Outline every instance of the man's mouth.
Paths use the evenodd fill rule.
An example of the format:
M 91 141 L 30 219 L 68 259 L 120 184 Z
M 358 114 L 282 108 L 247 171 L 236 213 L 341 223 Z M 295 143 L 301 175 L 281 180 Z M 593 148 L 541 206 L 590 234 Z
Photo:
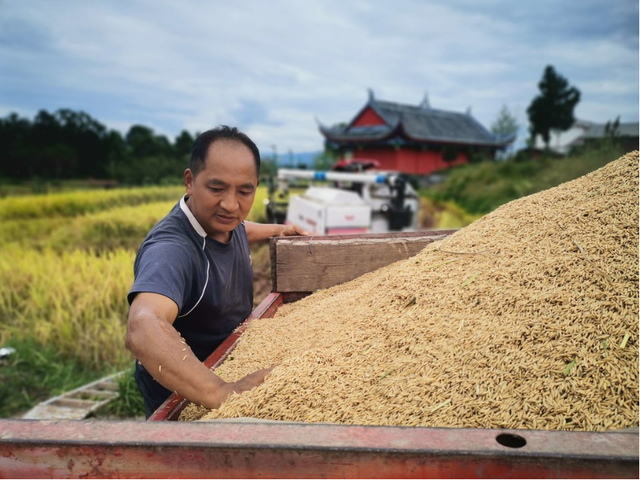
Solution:
M 221 223 L 229 224 L 235 222 L 236 218 L 232 216 L 228 216 L 219 214 L 217 214 L 216 213 L 215 218 Z

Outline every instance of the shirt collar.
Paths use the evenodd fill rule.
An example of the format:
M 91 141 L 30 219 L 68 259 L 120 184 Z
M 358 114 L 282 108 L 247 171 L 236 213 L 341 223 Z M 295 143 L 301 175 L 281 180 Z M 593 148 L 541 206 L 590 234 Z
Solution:
M 184 195 L 180 201 L 180 207 L 188 219 L 191 225 L 198 234 L 203 238 L 207 236 L 207 234 L 203 228 L 199 223 L 187 205 L 186 202 L 187 195 Z

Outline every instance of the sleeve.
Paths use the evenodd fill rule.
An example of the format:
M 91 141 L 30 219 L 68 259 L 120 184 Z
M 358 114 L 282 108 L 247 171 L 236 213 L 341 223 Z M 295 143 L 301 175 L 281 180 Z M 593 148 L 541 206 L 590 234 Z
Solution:
M 194 256 L 187 246 L 170 243 L 160 242 L 149 245 L 139 252 L 134 264 L 134 272 L 135 280 L 127 298 L 130 305 L 138 293 L 145 292 L 156 293 L 168 297 L 176 303 L 180 312 L 189 299 L 194 269 Z

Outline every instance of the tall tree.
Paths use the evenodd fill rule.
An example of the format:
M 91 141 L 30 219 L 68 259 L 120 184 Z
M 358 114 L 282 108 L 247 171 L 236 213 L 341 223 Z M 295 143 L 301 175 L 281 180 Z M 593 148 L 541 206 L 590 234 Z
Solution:
M 609 121 L 605 124 L 604 131 L 605 137 L 610 139 L 614 139 L 621 134 L 619 129 L 620 125 L 620 116 L 618 116 L 613 122 Z
M 142 157 L 156 155 L 158 152 L 158 146 L 156 142 L 155 135 L 151 128 L 141 125 L 132 125 L 125 136 L 125 141 L 132 155 L 139 158 Z
M 531 131 L 534 142 L 537 135 L 541 135 L 547 149 L 549 146 L 551 131 L 566 131 L 575 123 L 574 110 L 580 99 L 580 91 L 574 87 L 570 87 L 568 81 L 562 76 L 556 73 L 553 67 L 549 65 L 545 69 L 543 76 L 538 85 L 540 94 L 534 98 L 527 111 L 531 125 Z
M 504 138 L 509 138 L 517 132 L 519 128 L 516 118 L 510 112 L 506 105 L 504 105 L 498 115 L 491 127 L 491 131 L 497 136 Z
M 33 126 L 29 119 L 19 117 L 18 113 L 11 113 L 4 119 L 0 119 L 0 144 L 2 147 L 0 150 L 0 176 L 5 176 L 9 178 L 23 179 L 34 173 L 30 162 L 35 148 L 33 144 Z
M 77 176 L 83 177 L 92 176 L 96 178 L 103 178 L 106 173 L 107 159 L 107 152 L 105 148 L 107 133 L 106 127 L 83 111 L 75 111 L 68 109 L 60 109 L 55 112 L 55 117 L 60 127 L 56 143 L 62 143 L 68 146 L 64 149 L 57 149 L 59 156 L 66 152 L 77 152 L 77 168 L 72 167 L 75 163 L 73 156 L 62 163 L 67 172 L 66 178 Z
M 195 140 L 189 132 L 184 129 L 176 139 L 174 145 L 175 151 L 179 158 L 189 158 Z

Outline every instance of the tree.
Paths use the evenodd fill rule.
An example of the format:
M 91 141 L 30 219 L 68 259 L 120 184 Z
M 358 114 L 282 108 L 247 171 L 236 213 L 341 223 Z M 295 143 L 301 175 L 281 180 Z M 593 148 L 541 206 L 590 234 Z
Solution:
M 176 153 L 178 157 L 183 158 L 190 158 L 191 151 L 195 140 L 189 132 L 184 129 L 179 136 L 175 139 L 174 148 Z
M 11 113 L 4 119 L 0 119 L 0 144 L 2 148 L 0 151 L 0 175 L 16 179 L 23 179 L 33 174 L 31 160 L 33 157 L 33 153 L 36 148 L 33 144 L 33 126 L 29 119 L 19 117 L 17 113 Z
M 496 136 L 499 141 L 504 141 L 512 139 L 514 140 L 519 129 L 519 126 L 516 119 L 504 104 L 491 128 L 492 133 Z M 509 150 L 512 148 L 513 143 L 511 143 L 503 150 L 498 150 L 495 155 L 495 158 L 499 160 L 503 160 L 507 158 Z M 473 163 L 474 156 L 470 155 L 470 159 Z
M 60 179 L 67 173 L 75 169 L 77 162 L 77 152 L 73 145 L 62 143 L 58 143 L 45 147 L 39 151 L 39 158 L 40 174 L 46 178 L 53 178 Z
M 117 179 L 118 166 L 122 163 L 127 162 L 127 154 L 125 141 L 121 133 L 116 130 L 110 130 L 105 141 L 105 148 L 107 156 L 107 161 L 105 169 L 107 176 L 111 179 Z
M 32 121 L 12 113 L 5 118 L 0 118 L 0 176 L 10 179 L 23 180 L 30 178 L 52 179 L 109 178 L 130 184 L 179 182 L 183 171 L 188 167 L 188 161 L 194 138 L 188 131 L 182 131 L 173 144 L 165 135 L 158 135 L 150 128 L 143 125 L 133 125 L 124 137 L 117 131 L 108 129 L 85 112 L 59 108 L 54 114 L 41 109 Z
M 556 72 L 552 66 L 546 66 L 543 77 L 538 86 L 541 93 L 534 98 L 527 111 L 531 125 L 531 132 L 534 140 L 540 134 L 548 150 L 551 130 L 566 131 L 575 123 L 574 110 L 580 99 L 580 91 L 574 87 L 570 87 L 568 81 Z
M 105 149 L 105 144 L 107 137 L 107 131 L 106 127 L 86 113 L 82 111 L 77 112 L 69 109 L 60 109 L 55 112 L 54 117 L 59 127 L 55 140 L 50 144 L 55 145 L 59 143 L 67 146 L 63 149 L 57 148 L 58 155 L 62 155 L 65 151 L 73 155 L 66 160 L 59 159 L 56 163 L 64 167 L 65 174 L 63 176 L 67 178 L 91 176 L 97 178 L 103 178 L 106 173 L 107 161 L 107 153 Z
M 125 142 L 131 153 L 135 157 L 143 157 L 156 155 L 158 153 L 159 147 L 156 141 L 155 134 L 151 128 L 141 125 L 132 125 L 125 136 Z
M 44 110 L 39 111 L 30 128 L 30 137 L 29 141 L 22 140 L 24 149 L 31 151 L 24 159 L 30 176 L 35 175 L 44 177 L 69 178 L 92 177 L 100 178 L 105 175 L 107 153 L 105 149 L 106 129 L 103 125 L 84 112 L 76 112 L 69 109 L 60 109 L 52 114 Z
M 497 118 L 492 125 L 491 128 L 492 133 L 502 138 L 509 138 L 517 132 L 519 128 L 516 118 L 510 112 L 505 104 L 500 111 Z
M 321 153 L 317 154 L 313 159 L 312 165 L 315 170 L 329 170 L 334 163 L 338 160 L 338 155 L 337 151 L 331 148 L 327 145 L 325 145 L 325 150 Z
M 619 129 L 620 125 L 620 117 L 618 116 L 613 122 L 609 121 L 605 124 L 604 131 L 605 137 L 609 139 L 613 140 L 621 134 Z

